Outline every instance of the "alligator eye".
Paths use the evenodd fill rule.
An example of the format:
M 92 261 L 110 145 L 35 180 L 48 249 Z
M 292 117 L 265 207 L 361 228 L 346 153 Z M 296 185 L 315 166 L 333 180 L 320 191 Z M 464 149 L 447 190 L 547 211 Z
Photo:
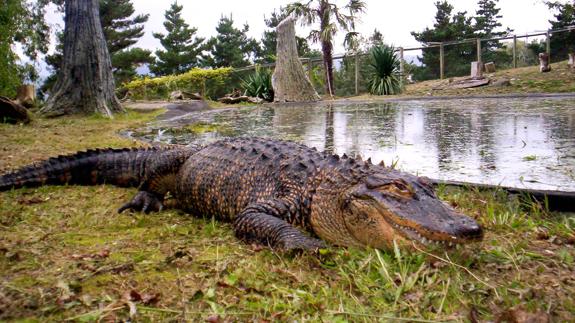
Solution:
M 403 198 L 412 198 L 414 195 L 414 191 L 412 187 L 408 183 L 401 179 L 398 179 L 379 187 L 377 190 L 384 194 L 389 195 L 396 197 Z

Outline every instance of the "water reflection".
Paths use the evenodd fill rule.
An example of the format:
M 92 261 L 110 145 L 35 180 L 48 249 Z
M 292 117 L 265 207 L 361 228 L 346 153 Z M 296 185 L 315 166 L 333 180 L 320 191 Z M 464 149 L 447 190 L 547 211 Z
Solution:
M 173 143 L 210 142 L 226 136 L 258 136 L 294 140 L 319 149 L 338 154 L 360 155 L 365 158 L 371 157 L 374 162 L 385 161 L 387 165 L 396 159 L 403 170 L 436 178 L 521 187 L 575 191 L 575 99 L 468 99 L 443 101 L 412 101 L 364 104 L 243 108 L 218 111 L 211 111 L 187 116 L 176 121 L 161 122 L 151 126 L 143 136 L 151 139 L 160 129 L 198 123 L 216 123 L 216 131 L 200 133 L 183 132 L 172 135 L 163 135 L 160 140 Z

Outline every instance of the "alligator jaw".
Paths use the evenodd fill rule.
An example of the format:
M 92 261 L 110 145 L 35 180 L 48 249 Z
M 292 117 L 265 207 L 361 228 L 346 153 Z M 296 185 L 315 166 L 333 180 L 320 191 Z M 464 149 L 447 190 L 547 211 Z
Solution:
M 389 215 L 389 211 L 386 210 L 382 212 L 384 220 L 389 224 L 403 237 L 409 241 L 413 241 L 425 246 L 431 246 L 452 247 L 458 244 L 463 244 L 482 240 L 482 231 L 478 224 L 470 227 L 475 234 L 468 237 L 460 235 L 460 236 L 453 235 L 445 232 L 431 232 L 423 228 L 421 228 L 417 225 L 409 226 L 398 224 L 393 218 L 397 216 Z M 464 218 L 473 221 L 470 219 L 453 211 L 451 211 L 453 218 Z

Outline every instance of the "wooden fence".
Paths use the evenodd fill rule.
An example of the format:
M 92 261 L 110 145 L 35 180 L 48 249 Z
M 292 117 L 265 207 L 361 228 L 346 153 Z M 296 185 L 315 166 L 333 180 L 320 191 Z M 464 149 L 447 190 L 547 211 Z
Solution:
M 542 32 L 537 32 L 520 35 L 510 35 L 502 37 L 490 38 L 477 38 L 455 41 L 430 43 L 426 46 L 405 48 L 401 47 L 396 48 L 400 59 L 400 74 L 405 75 L 405 66 L 404 53 L 408 51 L 415 51 L 435 48 L 439 48 L 440 56 L 440 79 L 444 79 L 445 75 L 445 60 L 444 49 L 446 46 L 466 44 L 471 44 L 475 43 L 477 47 L 477 61 L 482 63 L 482 43 L 490 41 L 513 40 L 512 54 L 513 66 L 515 69 L 517 66 L 517 40 L 522 38 L 546 36 L 546 51 L 551 60 L 551 38 L 552 34 L 575 31 L 575 24 L 561 29 L 549 30 Z M 353 53 L 349 53 L 334 55 L 332 60 L 354 57 L 355 61 L 355 94 L 359 95 L 359 67 L 359 58 L 370 54 L 363 52 L 357 52 Z M 307 65 L 307 69 L 310 74 L 310 79 L 315 64 L 324 62 L 320 56 L 319 58 L 300 58 L 302 64 Z M 275 67 L 275 63 L 267 63 L 263 64 L 258 64 L 240 68 L 234 68 L 233 72 L 243 72 L 253 70 L 258 66 L 262 67 L 271 68 Z

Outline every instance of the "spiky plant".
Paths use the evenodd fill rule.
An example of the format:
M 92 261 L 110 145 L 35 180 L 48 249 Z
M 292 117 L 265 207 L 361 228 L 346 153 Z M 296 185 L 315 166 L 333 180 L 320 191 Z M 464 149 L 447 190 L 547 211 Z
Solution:
M 271 79 L 272 75 L 271 70 L 259 67 L 256 67 L 255 72 L 247 77 L 248 78 L 242 81 L 242 87 L 245 91 L 245 95 L 253 97 L 258 97 L 267 101 L 272 102 L 274 98 L 274 92 Z
M 372 62 L 370 64 L 373 69 L 373 74 L 368 84 L 370 93 L 377 95 L 388 95 L 400 93 L 402 89 L 401 85 L 400 62 L 398 58 L 395 54 L 395 50 L 393 46 L 383 45 L 379 45 L 371 48 L 371 58 Z

